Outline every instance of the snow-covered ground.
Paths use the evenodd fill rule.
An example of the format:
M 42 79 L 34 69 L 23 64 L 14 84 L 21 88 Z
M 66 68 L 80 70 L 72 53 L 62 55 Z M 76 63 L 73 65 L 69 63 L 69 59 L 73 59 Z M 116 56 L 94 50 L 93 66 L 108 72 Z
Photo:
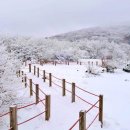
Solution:
M 43 65 L 45 66 L 35 65 L 42 70 L 46 70 L 46 72 L 51 73 L 55 76 L 61 79 L 65 79 L 69 82 L 75 82 L 77 86 L 78 86 L 97 95 L 102 94 L 104 95 L 104 119 L 103 124 L 104 122 L 103 128 L 100 127 L 100 123 L 97 118 L 93 125 L 88 129 L 93 130 L 129 130 L 130 128 L 129 124 L 130 118 L 130 113 L 129 109 L 130 99 L 129 89 L 130 83 L 130 74 L 126 73 L 119 69 L 117 69 L 115 73 L 111 74 L 112 73 L 101 73 L 100 75 L 96 76 L 85 73 L 87 67 L 82 65 L 56 65 L 58 66 L 50 65 Z M 71 96 L 68 92 L 64 98 L 62 95 L 62 89 L 53 84 L 52 87 L 48 87 L 48 82 L 44 83 L 42 78 L 38 78 L 31 73 L 28 73 L 28 70 L 23 68 L 26 73 L 28 78 L 32 78 L 34 83 L 38 83 L 43 91 L 47 94 L 51 94 L 51 117 L 49 121 L 45 121 L 44 114 L 25 124 L 19 126 L 19 130 L 24 130 L 22 129 L 31 130 L 68 130 L 75 122 L 79 117 L 79 110 L 88 110 L 91 106 L 77 98 L 75 103 L 71 103 Z M 34 106 L 20 111 L 18 115 L 18 122 L 21 122 L 30 118 L 39 113 L 45 111 L 44 105 L 40 104 L 38 106 Z M 80 96 L 93 104 L 99 99 L 96 97 L 88 94 L 76 89 L 76 94 Z M 98 108 L 94 108 L 87 114 L 86 121 L 87 127 L 94 118 L 98 112 Z M 25 92 L 21 92 L 18 94 L 24 94 L 24 96 L 28 95 L 29 98 L 29 92 L 28 88 L 23 88 Z M 63 84 L 52 76 L 52 80 L 59 85 Z M 66 84 L 66 88 L 71 91 L 71 85 Z M 79 127 L 78 124 L 72 130 L 78 130 Z M 35 101 L 34 96 L 30 99 Z M 42 94 L 40 94 L 40 97 L 44 98 Z M 39 72 L 42 74 L 42 71 Z

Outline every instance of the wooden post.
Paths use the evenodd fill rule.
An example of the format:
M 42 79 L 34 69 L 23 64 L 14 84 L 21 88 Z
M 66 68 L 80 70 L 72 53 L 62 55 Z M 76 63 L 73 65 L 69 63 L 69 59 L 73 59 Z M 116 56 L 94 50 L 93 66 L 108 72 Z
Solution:
M 75 102 L 75 83 L 72 83 L 72 103 Z
M 52 76 L 50 72 L 49 74 L 49 85 L 51 88 L 52 84 Z
M 22 76 L 22 82 L 24 82 L 24 78 Z
M 36 66 L 34 66 L 34 76 L 36 73 Z
M 21 71 L 21 72 L 23 76 L 23 71 Z
M 83 111 L 83 110 L 79 112 L 79 119 L 80 117 L 79 124 L 79 130 L 86 130 L 86 111 Z
M 82 62 L 80 62 L 80 65 L 82 65 Z
M 19 75 L 20 78 L 20 69 L 18 73 Z
M 69 66 L 69 62 L 68 60 L 68 64 Z
M 77 63 L 78 65 L 78 60 Z
M 29 71 L 31 74 L 31 64 L 29 64 Z
M 36 84 L 36 104 L 40 103 L 39 102 L 39 84 Z
M 37 68 L 37 77 L 39 77 L 39 68 Z
M 25 84 L 25 89 L 27 86 L 27 78 L 25 74 L 24 80 Z
M 18 130 L 17 119 L 17 106 L 16 105 L 12 105 L 11 107 L 10 105 L 10 128 L 13 128 L 10 130 Z
M 66 95 L 65 86 L 65 79 L 62 79 L 62 95 L 65 96 Z
M 57 63 L 55 60 L 55 67 Z
M 45 120 L 47 120 L 47 122 L 50 118 L 50 110 L 51 100 L 51 96 L 50 95 L 46 95 L 45 106 L 45 111 L 46 109 L 45 116 Z
M 92 67 L 93 65 L 93 60 L 92 62 Z
M 30 96 L 34 95 L 33 94 L 32 89 L 32 79 L 28 80 L 30 81 Z
M 103 95 L 99 95 L 99 120 L 101 123 L 101 129 L 103 126 Z
M 43 81 L 45 82 L 46 81 L 45 70 L 43 70 Z

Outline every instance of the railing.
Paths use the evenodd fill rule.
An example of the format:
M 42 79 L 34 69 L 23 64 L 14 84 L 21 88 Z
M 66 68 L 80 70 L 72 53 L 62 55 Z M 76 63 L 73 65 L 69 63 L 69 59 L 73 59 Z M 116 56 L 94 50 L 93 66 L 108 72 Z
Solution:
M 3 116 L 8 116 L 9 114 L 10 118 L 10 128 L 7 130 L 18 130 L 18 126 L 26 123 L 34 119 L 39 116 L 40 116 L 45 113 L 45 120 L 49 120 L 50 118 L 50 99 L 51 101 L 50 97 L 51 99 L 50 95 L 48 95 L 38 86 L 40 85 L 33 82 L 32 83 L 32 79 L 29 79 L 23 71 L 19 71 L 19 72 L 18 76 L 20 77 L 21 75 L 22 79 L 23 84 L 24 82 L 25 89 L 26 87 L 30 88 L 30 96 L 34 96 L 33 95 L 34 92 L 36 101 L 34 103 L 26 104 L 28 105 L 18 107 L 17 105 L 10 106 L 10 111 L 6 112 L 7 113 L 0 114 L 0 118 L 5 117 Z M 45 108 L 45 111 L 42 112 L 22 122 L 18 123 L 17 120 L 17 112 L 22 109 L 24 109 L 31 106 L 39 104 L 40 103 L 42 103 Z M 43 99 L 41 99 L 39 95 L 39 91 L 40 92 L 46 97 Z M 33 87 L 35 86 L 36 91 L 33 90 Z M 44 102 L 45 100 L 45 104 Z
M 94 93 L 88 91 L 78 86 L 73 83 L 69 82 L 64 79 L 62 79 L 53 75 L 52 74 L 47 72 L 44 70 L 38 68 L 36 69 L 36 66 L 34 66 L 35 70 L 34 71 L 34 75 L 36 75 L 39 79 L 40 75 L 41 77 L 45 83 L 47 79 L 48 83 L 49 81 L 49 85 L 51 88 L 52 84 L 62 89 L 62 95 L 65 96 L 67 91 L 68 92 L 71 94 L 72 94 L 72 102 L 75 102 L 75 99 L 76 97 L 85 103 L 89 104 L 91 106 L 88 110 L 84 110 L 85 112 L 85 117 L 88 112 L 94 108 L 98 109 L 99 111 L 97 115 L 96 113 L 96 115 L 92 121 L 88 126 L 89 127 L 84 126 L 85 128 L 85 130 L 89 129 L 90 127 L 94 122 L 97 118 L 99 115 L 99 120 L 101 123 L 101 128 L 103 125 L 103 95 L 98 95 Z M 86 100 L 80 96 L 76 94 L 75 90 L 77 89 L 96 98 L 98 98 L 98 100 L 94 104 Z M 79 117 L 76 121 L 71 127 L 69 130 L 71 130 L 75 127 L 78 122 L 84 122 L 82 118 L 83 117 Z M 70 90 L 66 88 L 66 84 L 68 84 L 72 86 L 72 90 Z M 60 85 L 52 80 L 55 79 L 61 82 L 62 84 Z M 31 67 L 32 67 L 30 63 L 29 68 L 29 72 L 31 72 Z M 80 123 L 78 124 L 81 125 L 82 128 L 82 123 Z M 37 76 L 36 74 L 36 70 L 37 70 Z M 99 106 L 96 105 L 99 104 Z M 41 73 L 42 71 L 42 75 Z

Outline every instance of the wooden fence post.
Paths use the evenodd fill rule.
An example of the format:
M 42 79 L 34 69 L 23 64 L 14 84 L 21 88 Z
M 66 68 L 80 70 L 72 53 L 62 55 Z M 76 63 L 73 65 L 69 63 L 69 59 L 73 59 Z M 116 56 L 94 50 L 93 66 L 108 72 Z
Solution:
M 103 126 L 103 95 L 99 95 L 99 120 L 101 123 L 101 129 Z
M 34 66 L 34 76 L 36 73 L 36 66 Z
M 75 83 L 72 83 L 72 103 L 75 102 Z
M 22 77 L 22 82 L 24 82 L 24 77 Z
M 32 79 L 28 80 L 30 81 L 30 96 L 34 95 L 33 94 L 32 89 Z
M 43 70 L 43 81 L 45 82 L 46 81 L 45 70 Z
M 65 96 L 66 95 L 65 86 L 65 79 L 62 79 L 62 95 Z
M 55 60 L 55 67 L 57 63 Z
M 25 74 L 24 80 L 25 84 L 25 89 L 27 86 L 27 78 Z
M 20 77 L 20 69 L 18 73 L 19 75 L 18 76 Z
M 78 60 L 77 63 L 78 65 Z
M 92 62 L 92 67 L 93 65 L 93 60 Z
M 31 74 L 31 64 L 29 64 L 29 71 Z
M 40 103 L 39 102 L 39 84 L 36 84 L 36 104 Z
M 10 130 L 18 130 L 17 121 L 17 106 L 16 105 L 12 105 L 11 107 L 10 105 L 10 128 L 13 128 Z
M 49 74 L 49 85 L 51 88 L 52 84 L 52 76 L 50 72 Z
M 23 71 L 21 71 L 22 76 L 23 75 Z
M 69 62 L 68 60 L 68 64 L 69 66 Z
M 46 95 L 45 106 L 45 111 L 46 109 L 45 116 L 45 120 L 47 120 L 47 122 L 50 118 L 50 110 L 51 100 L 51 96 L 50 95 Z
M 86 111 L 80 111 L 79 114 L 79 119 L 80 117 L 79 124 L 79 130 L 86 130 Z
M 82 65 L 82 62 L 80 62 L 80 65 Z
M 39 77 L 39 68 L 37 68 L 37 77 Z

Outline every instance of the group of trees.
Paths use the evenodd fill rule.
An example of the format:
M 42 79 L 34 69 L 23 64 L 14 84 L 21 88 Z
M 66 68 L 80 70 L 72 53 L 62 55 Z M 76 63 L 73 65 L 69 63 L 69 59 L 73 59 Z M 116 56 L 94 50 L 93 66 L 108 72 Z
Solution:
M 73 42 L 67 41 L 59 41 L 55 39 L 36 39 L 24 37 L 7 37 L 9 38 L 4 38 L 2 42 L 7 46 L 7 51 L 10 52 L 14 52 L 18 59 L 23 59 L 23 57 L 35 59 L 45 59 L 52 60 L 50 59 L 69 60 L 76 60 L 84 58 L 102 58 L 107 56 L 111 56 L 113 60 L 114 61 L 118 64 L 121 64 L 128 60 L 130 60 L 130 45 L 125 43 L 117 43 L 113 41 L 111 42 L 107 40 L 90 40 L 86 39 L 78 41 Z
M 16 93 L 15 89 L 19 86 L 18 82 L 19 82 L 15 75 L 17 70 L 20 69 L 23 60 L 30 59 L 38 60 L 36 59 L 53 60 L 69 60 L 74 61 L 79 59 L 88 58 L 98 58 L 100 59 L 107 56 L 111 56 L 113 61 L 117 66 L 119 65 L 123 65 L 124 62 L 129 61 L 130 61 L 130 46 L 129 44 L 121 43 L 120 44 L 113 41 L 103 40 L 87 40 L 89 39 L 79 40 L 74 42 L 68 41 L 59 41 L 55 39 L 36 39 L 29 37 L 15 37 L 1 36 L 0 39 L 0 109 L 0 113 L 3 111 L 7 110 L 9 106 L 13 103 L 14 103 L 16 97 Z

